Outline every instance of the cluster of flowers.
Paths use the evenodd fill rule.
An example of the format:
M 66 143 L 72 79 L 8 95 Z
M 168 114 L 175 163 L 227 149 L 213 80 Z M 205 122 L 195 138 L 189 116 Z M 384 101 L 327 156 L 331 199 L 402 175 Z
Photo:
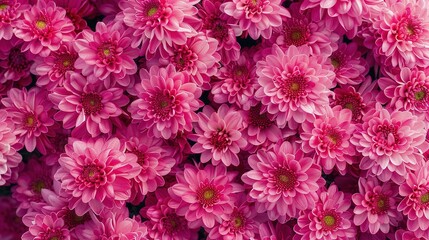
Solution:
M 429 239 L 429 70 L 429 1 L 423 0 L 158 0 L 0 0 L 0 195 L 0 238 L 29 240 L 162 239 L 170 240 L 219 239 L 306 240 L 357 239 L 394 240 Z

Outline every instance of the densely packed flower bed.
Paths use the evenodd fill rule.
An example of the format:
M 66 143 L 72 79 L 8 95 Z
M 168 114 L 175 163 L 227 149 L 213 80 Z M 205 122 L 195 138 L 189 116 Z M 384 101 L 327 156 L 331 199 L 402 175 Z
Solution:
M 194 240 L 199 239 L 327 240 L 340 239 L 396 240 L 429 239 L 429 143 L 427 135 L 429 119 L 429 1 L 425 0 L 56 0 L 0 0 L 0 239 L 77 240 L 116 239 Z

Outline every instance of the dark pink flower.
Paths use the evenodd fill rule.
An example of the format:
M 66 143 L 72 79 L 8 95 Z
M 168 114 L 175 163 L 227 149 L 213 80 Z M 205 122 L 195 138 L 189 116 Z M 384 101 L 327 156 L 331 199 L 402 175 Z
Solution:
M 95 4 L 88 0 L 55 0 L 55 3 L 60 7 L 64 8 L 66 11 L 66 15 L 72 22 L 75 28 L 75 32 L 79 32 L 86 28 L 87 28 L 87 23 L 85 19 L 83 18 L 88 17 L 92 17 L 96 14 L 95 11 Z
M 35 239 L 46 240 L 58 239 L 65 240 L 70 240 L 70 235 L 69 231 L 65 225 L 64 227 L 64 223 L 63 219 L 57 217 L 57 214 L 53 213 L 46 215 L 40 214 L 36 216 L 33 225 L 29 227 L 29 231 L 25 232 L 22 237 L 23 240 L 31 240 Z
M 3 224 L 0 224 L 0 238 L 3 240 L 10 240 L 21 239 L 22 234 L 25 233 L 28 229 L 22 222 L 21 218 L 16 215 L 16 210 L 18 205 L 18 201 L 15 201 L 12 197 L 8 196 L 0 196 L 0 222 Z
M 30 68 L 33 63 L 34 56 L 29 52 L 22 52 L 21 49 L 23 41 L 15 37 L 14 37 L 9 40 L 0 40 L 0 84 L 4 84 L 8 81 L 15 81 L 13 82 L 22 81 L 28 84 L 27 85 L 31 83 Z

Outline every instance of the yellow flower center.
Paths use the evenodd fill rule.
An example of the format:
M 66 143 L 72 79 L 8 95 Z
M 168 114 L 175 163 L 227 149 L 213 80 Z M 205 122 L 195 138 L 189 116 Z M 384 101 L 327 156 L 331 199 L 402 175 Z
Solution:
M 44 30 L 46 28 L 47 24 L 46 22 L 42 20 L 38 20 L 36 23 L 36 27 L 41 30 Z
M 422 203 L 428 203 L 429 201 L 429 192 L 424 194 L 420 197 L 421 204 Z
M 147 16 L 150 17 L 154 16 L 157 12 L 158 11 L 158 7 L 154 6 L 150 8 L 147 12 Z
M 4 4 L 0 4 L 0 10 L 6 10 L 9 6 L 10 5 Z
M 213 190 L 209 189 L 205 191 L 204 191 L 203 195 L 204 199 L 209 200 L 213 198 L 215 193 L 214 192 Z
M 330 215 L 325 215 L 327 216 L 324 216 L 323 220 L 326 225 L 329 226 L 333 226 L 336 222 L 334 217 Z
M 292 40 L 300 40 L 302 37 L 302 33 L 298 31 L 294 31 L 296 32 L 293 32 L 291 36 Z
M 110 56 L 111 55 L 111 51 L 109 49 L 105 49 L 104 48 L 103 53 L 105 56 Z
M 416 95 L 414 95 L 416 100 L 421 100 L 425 98 L 426 93 L 422 90 L 423 91 L 419 91 L 414 94 Z

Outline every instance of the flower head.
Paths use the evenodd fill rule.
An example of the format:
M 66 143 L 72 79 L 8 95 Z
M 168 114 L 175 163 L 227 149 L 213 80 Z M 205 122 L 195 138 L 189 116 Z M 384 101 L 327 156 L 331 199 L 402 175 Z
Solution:
M 23 240 L 30 240 L 35 239 L 46 240 L 59 239 L 66 240 L 70 240 L 70 235 L 69 231 L 65 225 L 64 227 L 64 221 L 60 217 L 59 219 L 56 213 L 52 213 L 48 215 L 38 214 L 35 218 L 34 225 L 30 226 L 29 231 L 25 232 L 22 237 Z
M 2 0 L 0 3 L 0 39 L 10 40 L 13 36 L 13 28 L 15 27 L 18 20 L 24 11 L 28 11 L 30 7 L 25 0 Z
M 14 133 L 14 126 L 11 121 L 7 119 L 7 113 L 4 109 L 0 109 L 0 186 L 4 185 L 11 180 L 15 180 L 17 174 L 13 171 L 16 171 L 18 166 L 22 159 L 22 156 L 17 152 L 21 147 Z

